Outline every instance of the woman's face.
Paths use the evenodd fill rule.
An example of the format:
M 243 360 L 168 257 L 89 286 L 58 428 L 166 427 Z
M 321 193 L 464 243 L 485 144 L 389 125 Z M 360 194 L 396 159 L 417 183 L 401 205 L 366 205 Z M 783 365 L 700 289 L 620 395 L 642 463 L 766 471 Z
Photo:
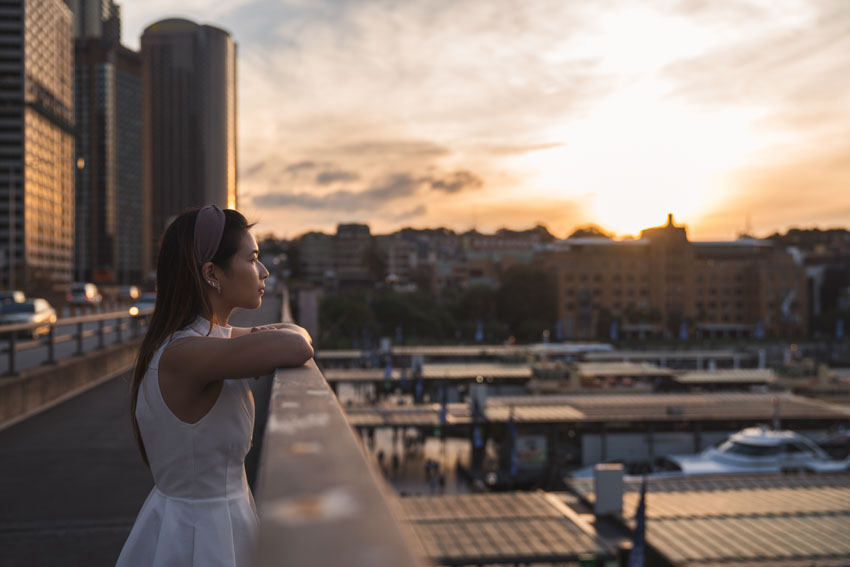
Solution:
M 236 307 L 255 309 L 261 305 L 265 279 L 269 276 L 269 272 L 258 259 L 258 247 L 255 239 L 250 232 L 245 231 L 238 250 L 231 259 L 228 271 L 224 269 L 219 277 L 221 288 L 221 297 L 226 303 Z

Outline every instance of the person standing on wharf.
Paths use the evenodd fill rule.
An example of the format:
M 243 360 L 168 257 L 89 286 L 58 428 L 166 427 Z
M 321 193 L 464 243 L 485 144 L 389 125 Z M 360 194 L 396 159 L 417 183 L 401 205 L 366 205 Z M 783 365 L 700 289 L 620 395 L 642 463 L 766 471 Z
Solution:
M 131 419 L 142 458 L 151 470 L 155 484 L 140 511 L 117 562 L 117 567 L 248 567 L 251 563 L 259 522 L 243 464 L 250 447 L 254 417 L 254 399 L 244 379 L 266 375 L 279 367 L 301 366 L 313 356 L 310 337 L 303 328 L 287 323 L 248 328 L 230 327 L 227 322 L 234 307 L 257 309 L 260 305 L 268 272 L 258 259 L 258 248 L 246 219 L 238 211 L 208 205 L 182 214 L 165 230 L 157 262 L 157 296 L 154 310 L 136 362 L 131 397 Z

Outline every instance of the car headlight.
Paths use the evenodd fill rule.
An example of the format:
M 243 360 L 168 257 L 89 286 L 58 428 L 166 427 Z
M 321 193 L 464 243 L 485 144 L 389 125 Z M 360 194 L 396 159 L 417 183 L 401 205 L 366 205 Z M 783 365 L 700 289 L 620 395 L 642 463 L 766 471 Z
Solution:
M 138 307 L 134 306 L 133 306 L 129 308 L 129 314 L 132 316 L 136 316 L 139 314 L 139 310 Z

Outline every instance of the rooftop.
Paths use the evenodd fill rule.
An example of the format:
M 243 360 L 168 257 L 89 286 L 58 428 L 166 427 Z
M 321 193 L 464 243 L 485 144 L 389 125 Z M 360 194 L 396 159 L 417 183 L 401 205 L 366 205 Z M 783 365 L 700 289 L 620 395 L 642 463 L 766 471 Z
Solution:
M 822 474 L 801 476 L 781 475 L 765 475 L 710 479 L 649 479 L 647 483 L 646 512 L 647 516 L 647 543 L 677 567 L 745 566 L 766 565 L 788 567 L 847 565 L 850 561 L 850 539 L 846 536 L 850 521 L 850 474 L 832 475 Z M 640 480 L 626 480 L 623 507 L 626 522 L 632 527 L 639 497 Z M 573 490 L 589 502 L 594 502 L 592 479 L 571 482 Z

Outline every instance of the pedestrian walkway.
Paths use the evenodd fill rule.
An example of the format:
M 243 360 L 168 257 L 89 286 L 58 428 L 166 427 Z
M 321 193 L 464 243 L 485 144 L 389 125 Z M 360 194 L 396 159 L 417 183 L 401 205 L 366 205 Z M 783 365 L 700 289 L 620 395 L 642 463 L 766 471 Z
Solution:
M 423 443 L 419 440 L 405 448 L 400 428 L 394 443 L 392 430 L 388 428 L 376 429 L 374 447 L 369 450 L 378 462 L 386 478 L 400 495 L 417 495 L 451 493 L 467 493 L 471 491 L 464 479 L 456 474 L 456 464 L 459 459 L 464 463 L 468 457 L 469 442 L 461 439 L 448 439 L 444 442 L 435 438 L 428 438 Z M 445 480 L 442 487 L 440 481 L 441 473 Z M 425 468 L 428 461 L 433 463 L 432 467 Z M 394 454 L 397 458 L 397 466 L 394 466 Z M 367 439 L 366 446 L 370 447 Z
M 129 398 L 131 374 L 127 372 L 33 417 L 0 432 L 0 563 L 3 567 L 64 566 L 113 567 L 143 501 L 153 486 L 150 473 L 141 460 L 132 432 L 129 417 Z M 239 311 L 231 320 L 232 324 L 246 326 L 279 321 L 280 301 L 269 295 L 259 311 Z

